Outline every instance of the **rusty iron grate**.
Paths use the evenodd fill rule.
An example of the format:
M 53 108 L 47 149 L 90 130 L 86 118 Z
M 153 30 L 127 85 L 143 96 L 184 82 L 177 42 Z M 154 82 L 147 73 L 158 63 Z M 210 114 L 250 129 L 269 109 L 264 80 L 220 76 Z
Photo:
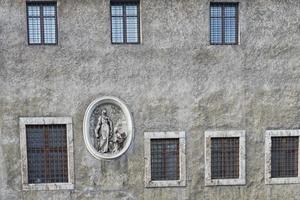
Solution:
M 68 166 L 67 145 L 67 141 L 66 124 L 60 124 L 58 125 L 26 125 L 26 136 L 27 148 L 28 170 L 28 183 L 51 183 L 68 182 Z
M 271 140 L 272 141 L 271 148 L 271 176 L 272 178 L 277 177 L 297 177 L 298 175 L 298 155 L 299 141 L 299 137 L 295 136 L 297 137 L 291 136 L 293 137 L 287 136 L 289 137 L 272 137 Z
M 239 178 L 239 138 L 237 137 L 227 137 L 225 138 L 212 138 L 211 141 L 211 178 L 214 179 L 222 179 Z
M 179 139 L 151 139 L 151 180 L 179 180 Z

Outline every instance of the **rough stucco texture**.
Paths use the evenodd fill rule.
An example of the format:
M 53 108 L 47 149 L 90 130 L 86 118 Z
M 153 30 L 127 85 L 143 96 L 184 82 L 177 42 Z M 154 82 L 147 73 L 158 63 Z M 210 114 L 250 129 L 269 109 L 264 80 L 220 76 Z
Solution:
M 264 134 L 266 129 L 289 129 L 300 128 L 300 0 L 240 0 L 240 45 L 229 46 L 209 45 L 209 0 L 141 0 L 142 45 L 112 45 L 110 39 L 109 0 L 58 0 L 59 45 L 53 46 L 27 46 L 26 13 L 25 0 L 0 0 L 0 199 L 10 200 L 29 199 L 67 199 L 144 200 L 205 199 L 217 200 L 226 199 L 284 199 L 288 200 L 300 199 L 300 185 L 264 185 Z M 75 156 L 75 173 L 76 189 L 72 191 L 21 191 L 21 179 L 18 118 L 22 116 L 71 116 L 73 121 Z M 98 161 L 91 156 L 86 149 L 82 134 L 82 125 L 84 113 L 89 103 L 96 98 L 105 95 L 112 95 L 124 100 L 132 113 L 135 125 L 135 139 L 126 154 L 119 159 L 111 161 Z M 143 133 L 147 131 L 185 131 L 187 146 L 187 187 L 179 188 L 144 188 Z M 246 176 L 247 184 L 243 186 L 226 186 L 204 187 L 204 130 L 217 130 L 246 129 Z

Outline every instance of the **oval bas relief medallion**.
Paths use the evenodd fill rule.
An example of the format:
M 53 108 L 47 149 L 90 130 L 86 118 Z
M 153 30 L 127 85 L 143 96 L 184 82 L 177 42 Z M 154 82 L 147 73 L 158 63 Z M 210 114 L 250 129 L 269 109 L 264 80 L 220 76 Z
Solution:
M 83 132 L 84 140 L 88 150 L 95 158 L 100 159 L 111 159 L 116 158 L 122 155 L 129 147 L 133 138 L 133 127 L 132 118 L 130 113 L 127 107 L 120 99 L 113 97 L 102 97 L 93 101 L 88 107 L 85 113 L 83 125 Z

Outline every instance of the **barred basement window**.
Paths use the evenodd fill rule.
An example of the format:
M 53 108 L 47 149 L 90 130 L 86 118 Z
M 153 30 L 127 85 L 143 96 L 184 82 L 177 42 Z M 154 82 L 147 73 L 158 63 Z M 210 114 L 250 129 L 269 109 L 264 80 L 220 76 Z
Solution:
M 271 140 L 272 140 L 271 153 L 271 177 L 297 177 L 298 175 L 298 148 L 299 142 L 298 137 L 272 137 Z
M 296 183 L 300 183 L 300 178 L 299 173 L 300 175 L 299 163 L 300 165 L 299 156 L 299 144 L 300 130 L 270 130 L 266 132 L 265 141 L 266 147 L 265 145 L 266 150 L 265 155 L 265 180 L 266 184 L 275 184 Z
M 211 3 L 210 6 L 210 43 L 214 45 L 215 44 L 230 45 L 234 44 L 238 44 L 238 3 Z
M 214 179 L 221 179 L 238 178 L 239 176 L 239 138 L 212 138 L 211 141 L 211 178 Z
M 66 124 L 61 124 L 59 125 L 26 125 L 26 136 L 27 148 L 28 170 L 28 183 L 49 183 L 64 182 L 68 182 L 68 166 L 67 147 Z
M 56 2 L 27 2 L 27 19 L 28 39 L 28 43 L 31 44 L 57 44 L 57 9 Z
M 111 39 L 113 44 L 136 44 L 140 43 L 140 29 L 139 8 L 139 3 L 137 2 L 119 2 L 111 1 Z
M 185 144 L 185 132 L 145 132 L 144 135 L 145 161 L 145 187 L 172 187 L 185 186 L 186 184 Z
M 20 138 L 22 162 L 22 173 L 23 189 L 28 190 L 32 189 L 41 190 L 70 189 L 74 189 L 74 177 L 73 148 L 72 123 L 71 118 L 65 118 L 59 117 L 55 118 L 51 117 L 40 117 L 36 118 L 20 118 Z
M 241 130 L 236 130 L 232 131 L 206 131 L 205 134 L 205 186 L 224 185 L 242 185 L 246 184 L 245 159 L 246 161 L 245 142 L 245 131 Z
M 179 178 L 179 139 L 151 139 L 151 180 L 178 180 Z

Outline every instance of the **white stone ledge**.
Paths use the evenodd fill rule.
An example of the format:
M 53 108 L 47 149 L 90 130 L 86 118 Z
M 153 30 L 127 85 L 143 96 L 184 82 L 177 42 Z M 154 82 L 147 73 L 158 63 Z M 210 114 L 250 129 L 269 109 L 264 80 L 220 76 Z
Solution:
M 73 190 L 74 188 L 74 184 L 72 183 L 45 183 L 41 184 L 23 184 L 23 190 L 54 190 Z
M 72 124 L 72 118 L 70 117 L 20 117 L 19 119 L 21 124 L 29 125 L 33 125 L 38 124 L 40 125 L 45 124 Z

